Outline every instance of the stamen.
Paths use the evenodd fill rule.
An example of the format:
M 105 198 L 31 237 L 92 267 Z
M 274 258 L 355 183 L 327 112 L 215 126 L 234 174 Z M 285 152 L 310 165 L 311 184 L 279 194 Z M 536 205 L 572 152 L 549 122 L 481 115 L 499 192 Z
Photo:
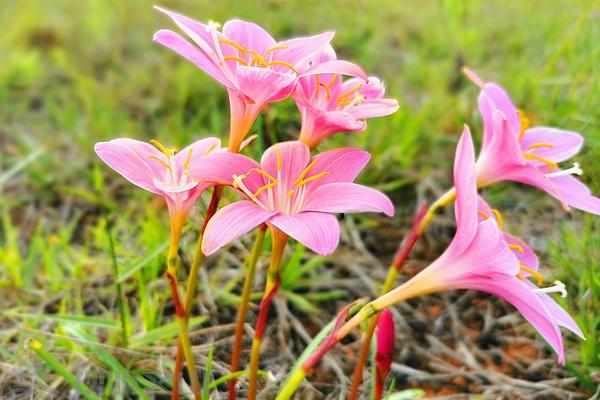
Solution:
M 543 288 L 533 289 L 534 292 L 543 293 L 550 293 L 559 292 L 564 299 L 567 295 L 567 291 L 565 285 L 561 282 L 557 280 L 558 281 L 554 281 L 554 285 L 550 287 Z
M 295 194 L 295 190 L 293 189 L 291 189 L 288 193 L 288 197 L 290 197 L 290 198 Z
M 492 209 L 491 211 L 495 216 L 500 230 L 503 230 L 503 218 L 501 213 L 496 209 Z
M 171 149 L 166 147 L 159 142 L 158 140 L 153 139 L 149 141 L 149 142 L 156 147 L 164 154 L 169 158 L 174 155 L 175 149 Z
M 208 155 L 216 148 L 217 144 L 214 144 L 210 146 L 207 150 L 204 155 Z
M 515 250 L 521 253 L 525 253 L 525 251 L 523 247 L 519 245 L 515 244 L 509 244 L 508 246 L 511 250 Z
M 275 148 L 276 153 L 277 157 L 277 171 L 281 171 L 282 166 L 282 162 L 281 153 L 279 149 L 280 148 Z
M 245 48 L 230 40 L 225 38 L 222 38 L 218 40 L 220 41 L 218 42 L 230 45 L 234 47 L 239 51 L 245 56 L 246 54 L 246 50 Z
M 526 153 L 523 153 L 524 158 L 530 160 L 536 160 L 545 163 L 548 167 L 551 172 L 553 168 L 558 169 L 558 164 L 544 157 L 535 154 L 524 152 Z
M 338 74 L 333 74 L 328 84 L 327 85 L 328 88 L 330 89 L 333 85 L 334 84 L 336 79 L 338 76 Z
M 537 284 L 540 285 L 543 283 L 543 279 L 541 275 L 536 271 L 527 267 L 521 263 L 519 263 L 519 266 L 522 270 L 527 272 L 533 276 L 537 279 Z
M 302 171 L 294 183 L 295 186 L 298 186 L 299 182 L 301 182 L 304 178 L 310 171 L 314 166 L 317 163 L 318 159 L 315 159 Z
M 528 129 L 530 125 L 530 120 L 528 119 L 523 111 L 519 109 L 517 109 L 518 117 L 519 115 L 520 127 L 520 131 L 518 141 L 520 142 L 523 138 L 526 129 Z
M 533 144 L 529 146 L 527 150 L 532 150 L 538 148 L 554 148 L 554 145 L 549 143 L 536 143 L 538 144 Z
M 189 164 L 190 162 L 193 149 L 194 148 L 190 148 L 187 155 L 186 159 L 183 165 L 184 170 L 187 170 L 189 168 Z
M 342 100 L 343 98 L 347 97 L 352 94 L 356 91 L 363 87 L 363 84 L 359 84 L 354 87 L 346 91 L 340 95 L 338 96 L 338 100 Z
M 237 56 L 226 56 L 225 55 L 224 60 L 230 60 L 238 62 L 246 66 L 250 65 L 247 62 L 241 58 Z
M 328 101 L 331 97 L 331 94 L 330 89 L 327 85 L 320 83 L 320 84 L 326 91 L 327 95 L 327 99 Z
M 308 183 L 324 176 L 329 174 L 331 173 L 326 171 L 310 177 L 299 182 L 299 183 L 295 186 L 300 187 Z
M 250 172 L 255 172 L 260 174 L 264 176 L 271 181 L 276 181 L 276 179 L 265 171 L 257 168 L 252 168 L 247 172 L 247 176 Z
M 318 98 L 319 96 L 319 89 L 321 85 L 320 80 L 319 82 L 318 74 L 316 74 L 315 77 L 315 86 L 316 84 L 315 98 Z
M 239 175 L 234 175 L 236 174 L 232 175 L 233 180 L 232 181 L 232 187 L 236 189 L 241 188 L 241 187 L 240 183 L 242 183 L 242 180 L 246 178 L 246 175 L 243 174 Z
M 517 273 L 516 276 L 519 280 L 523 280 L 524 278 L 522 274 L 521 273 Z
M 545 176 L 549 178 L 567 175 L 571 175 L 572 174 L 580 176 L 583 174 L 583 170 L 580 168 L 580 164 L 576 162 L 575 162 L 572 167 L 566 170 L 560 170 L 556 172 L 552 173 L 545 174 Z
M 263 57 L 265 57 L 270 53 L 279 50 L 287 49 L 289 47 L 285 45 L 277 45 L 270 48 L 264 53 Z
M 151 155 L 146 158 L 148 159 L 154 159 L 159 162 L 164 166 L 170 171 L 173 172 L 172 168 L 163 160 L 158 157 L 154 155 Z
M 267 184 L 259 188 L 252 196 L 252 198 L 256 198 L 264 191 L 277 185 L 278 181 L 276 179 L 275 181 Z
M 479 215 L 486 220 L 490 217 L 489 216 L 487 213 L 480 211 L 478 211 L 478 215 Z
M 270 65 L 265 61 L 261 55 L 257 54 L 252 58 L 252 59 L 249 64 L 252 65 L 256 62 L 257 62 L 259 66 L 266 67 Z
M 293 71 L 294 73 L 298 74 L 298 72 L 294 67 L 294 66 L 287 62 L 279 60 L 275 60 L 268 63 L 267 64 L 268 66 L 277 65 L 281 65 L 286 67 Z

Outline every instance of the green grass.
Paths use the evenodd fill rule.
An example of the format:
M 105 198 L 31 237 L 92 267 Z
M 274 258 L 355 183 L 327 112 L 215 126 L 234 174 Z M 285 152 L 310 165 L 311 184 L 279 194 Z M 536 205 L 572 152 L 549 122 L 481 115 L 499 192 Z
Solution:
M 0 361 L 31 366 L 38 360 L 22 344 L 33 337 L 74 373 L 84 358 L 107 376 L 103 395 L 123 396 L 141 390 L 156 390 L 156 384 L 145 378 L 146 366 L 129 364 L 118 350 L 128 340 L 131 348 L 151 352 L 152 343 L 171 343 L 177 331 L 169 317 L 162 317 L 169 298 L 161 285 L 168 226 L 161 202 L 137 190 L 100 163 L 92 150 L 95 142 L 125 135 L 144 140 L 156 138 L 170 145 L 182 146 L 196 138 L 227 133 L 228 116 L 225 90 L 193 66 L 150 40 L 154 31 L 173 24 L 153 10 L 150 2 L 140 0 L 24 1 L 3 3 L 0 21 L 4 31 L 0 38 L 0 291 L 0 323 L 19 331 L 0 336 Z M 477 89 L 460 74 L 461 66 L 468 65 L 486 79 L 502 83 L 535 124 L 557 126 L 583 133 L 588 142 L 577 159 L 587 173 L 583 180 L 600 194 L 600 28 L 598 10 L 592 1 L 463 2 L 448 0 L 416 3 L 393 0 L 344 2 L 311 0 L 238 2 L 228 1 L 166 1 L 162 4 L 202 20 L 222 21 L 235 16 L 257 21 L 278 38 L 336 29 L 334 44 L 340 55 L 356 62 L 386 82 L 389 96 L 398 98 L 402 108 L 391 117 L 370 121 L 367 133 L 336 136 L 326 146 L 349 144 L 366 147 L 374 157 L 362 180 L 390 191 L 402 215 L 412 211 L 417 182 L 428 175 L 448 185 L 453 151 L 463 123 L 468 123 L 478 136 L 482 128 L 476 109 Z M 584 342 L 569 341 L 569 369 L 592 391 L 591 372 L 599 370 L 598 315 L 600 284 L 598 269 L 600 237 L 598 221 L 576 212 L 553 233 L 546 232 L 549 241 L 548 262 L 554 276 L 570 283 L 571 293 L 567 303 L 589 338 Z M 288 265 L 298 275 L 284 281 L 283 292 L 298 309 L 314 312 L 320 303 L 344 294 L 334 290 L 300 295 L 325 261 L 316 259 L 296 269 L 306 255 L 299 246 Z M 292 101 L 272 106 L 253 128 L 268 141 L 268 133 L 279 140 L 293 138 L 298 132 L 298 116 Z M 526 188 L 528 204 L 558 210 L 553 202 Z M 216 297 L 224 304 L 236 303 L 232 290 L 242 277 L 236 276 Z M 184 249 L 189 255 L 194 245 L 195 228 L 184 237 Z M 495 190 L 490 194 L 508 208 L 513 204 Z M 48 365 L 36 371 L 43 382 L 50 372 Z M 216 257 L 215 270 L 227 269 L 225 259 Z M 116 256 L 114 266 L 109 243 L 109 228 Z M 121 326 L 119 315 L 127 315 L 127 324 Z M 564 219 L 564 213 L 556 211 L 555 219 Z

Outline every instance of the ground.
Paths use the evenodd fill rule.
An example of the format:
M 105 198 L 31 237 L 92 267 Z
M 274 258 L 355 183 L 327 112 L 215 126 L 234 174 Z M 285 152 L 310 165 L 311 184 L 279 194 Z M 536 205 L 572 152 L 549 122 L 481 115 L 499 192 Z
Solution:
M 0 38 L 0 274 L 0 398 L 76 398 L 76 392 L 29 348 L 32 338 L 88 386 L 110 398 L 133 397 L 143 388 L 164 397 L 169 384 L 175 346 L 174 310 L 163 279 L 168 224 L 162 201 L 134 188 L 100 162 L 93 152 L 94 142 L 124 136 L 181 146 L 204 135 L 226 136 L 228 120 L 227 101 L 223 88 L 185 61 L 151 41 L 153 32 L 173 25 L 146 1 L 24 1 L 4 3 L 0 16 L 3 32 Z M 270 316 L 262 368 L 271 372 L 261 394 L 269 399 L 311 337 L 349 301 L 374 295 L 420 201 L 434 199 L 449 187 L 453 152 L 463 123 L 468 123 L 479 141 L 482 126 L 476 110 L 477 89 L 460 72 L 464 65 L 503 85 L 536 125 L 557 126 L 584 134 L 587 145 L 577 158 L 586 173 L 581 179 L 600 194 L 600 96 L 600 9 L 594 1 L 462 2 L 449 0 L 415 3 L 404 1 L 273 1 L 165 1 L 163 5 L 204 21 L 240 17 L 258 22 L 279 38 L 335 30 L 334 45 L 340 56 L 352 60 L 386 82 L 388 96 L 397 98 L 402 108 L 393 116 L 370 121 L 366 133 L 334 137 L 325 146 L 355 145 L 368 149 L 374 158 L 359 180 L 389 193 L 398 209 L 394 219 L 365 216 L 342 216 L 342 243 L 335 255 L 323 259 L 294 244 L 286 255 L 287 280 Z M 544 275 L 567 283 L 570 295 L 561 303 L 570 310 L 588 337 L 583 342 L 566 333 L 567 365 L 560 368 L 545 343 L 507 303 L 476 292 L 455 292 L 415 299 L 394 308 L 398 339 L 393 374 L 396 391 L 417 387 L 432 397 L 460 398 L 477 393 L 484 398 L 587 398 L 597 391 L 599 380 L 600 220 L 580 212 L 565 213 L 556 202 L 539 192 L 513 184 L 503 184 L 485 191 L 486 199 L 505 214 L 507 227 L 530 243 L 542 257 Z M 210 349 L 214 349 L 212 379 L 225 375 L 243 272 L 242 263 L 253 241 L 250 234 L 204 263 L 192 322 L 194 350 L 199 365 L 206 365 Z M 335 349 L 302 387 L 300 398 L 336 398 L 347 385 L 359 343 L 357 334 Z M 291 100 L 269 108 L 252 129 L 260 136 L 247 153 L 256 156 L 271 142 L 295 138 L 300 120 Z M 440 254 L 451 238 L 454 227 L 451 210 L 444 211 L 417 246 L 397 282 L 405 280 Z M 183 281 L 204 209 L 201 203 L 188 224 L 181 253 Z M 118 289 L 127 296 L 127 326 L 123 331 L 117 301 Z M 261 297 L 267 253 L 259 261 L 255 302 Z M 114 264 L 109 238 L 114 240 Z M 215 385 L 214 398 L 224 386 Z M 363 389 L 368 392 L 368 371 Z

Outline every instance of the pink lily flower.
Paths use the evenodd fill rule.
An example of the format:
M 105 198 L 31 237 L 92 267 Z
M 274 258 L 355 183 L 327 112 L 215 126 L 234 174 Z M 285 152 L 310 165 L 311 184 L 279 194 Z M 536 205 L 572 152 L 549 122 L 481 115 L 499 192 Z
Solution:
M 390 311 L 385 308 L 380 315 L 377 325 L 377 346 L 375 358 L 376 377 L 375 388 L 375 398 L 380 399 L 382 398 L 385 380 L 389 373 L 393 361 L 395 338 L 395 330 L 393 317 Z
M 235 19 L 226 22 L 220 32 L 216 23 L 204 24 L 180 14 L 158 7 L 154 7 L 159 11 L 169 16 L 182 31 L 190 37 L 194 44 L 190 43 L 180 35 L 170 30 L 160 30 L 154 36 L 154 40 L 190 61 L 228 89 L 231 113 L 230 151 L 237 152 L 242 141 L 250 129 L 261 110 L 267 104 L 285 99 L 290 96 L 296 85 L 301 71 L 305 71 L 313 56 L 327 46 L 334 36 L 334 32 L 326 32 L 315 36 L 296 38 L 278 42 L 261 27 L 251 22 Z M 315 73 L 335 71 L 345 71 L 366 78 L 360 68 L 348 62 L 339 61 L 327 63 L 306 73 Z
M 100 159 L 118 173 L 135 185 L 165 198 L 171 218 L 171 222 L 177 228 L 181 226 L 198 197 L 214 183 L 207 182 L 200 183 L 189 176 L 189 171 L 192 166 L 212 152 L 217 152 L 221 150 L 221 143 L 219 138 L 209 137 L 195 142 L 178 152 L 153 140 L 150 144 L 142 141 L 125 138 L 116 139 L 106 142 L 96 143 L 95 150 Z
M 486 292 L 500 297 L 511 303 L 532 325 L 550 345 L 558 355 L 558 364 L 564 364 L 564 352 L 562 336 L 559 327 L 563 326 L 583 338 L 583 334 L 573 319 L 550 297 L 550 293 L 559 292 L 566 297 L 565 285 L 556 281 L 554 286 L 541 288 L 537 286 L 543 281 L 537 270 L 537 257 L 523 242 L 504 233 L 499 226 L 501 220 L 498 213 L 490 209 L 477 195 L 474 149 L 469 130 L 466 126 L 458 146 L 454 169 L 454 179 L 457 194 L 455 208 L 457 230 L 454 238 L 445 252 L 430 265 L 406 283 L 370 303 L 365 307 L 371 314 L 397 302 L 420 295 L 447 290 L 462 289 L 472 289 Z M 342 329 L 341 336 L 355 325 L 350 320 L 348 328 Z M 529 276 L 536 278 L 538 285 L 528 280 Z M 356 315 L 356 321 L 366 316 Z
M 398 110 L 399 106 L 395 99 L 384 99 L 385 89 L 382 81 L 375 77 L 369 77 L 367 81 L 360 78 L 351 78 L 344 82 L 338 73 L 324 73 L 304 77 L 300 79 L 293 96 L 302 117 L 302 122 L 299 140 L 307 144 L 312 149 L 316 148 L 323 140 L 339 132 L 349 132 L 364 131 L 367 127 L 366 118 L 387 116 Z M 335 62 L 338 58 L 330 45 L 313 59 L 314 65 Z
M 367 163 L 370 157 L 367 152 L 352 148 L 337 149 L 321 153 L 311 158 L 309 146 L 297 141 L 277 143 L 265 151 L 260 164 L 240 154 L 226 153 L 212 155 L 191 167 L 190 174 L 200 181 L 215 179 L 222 181 L 229 180 L 230 184 L 245 196 L 246 200 L 235 202 L 220 209 L 208 223 L 201 248 L 206 255 L 216 252 L 219 248 L 264 223 L 277 228 L 287 235 L 294 238 L 315 252 L 324 255 L 333 253 L 339 241 L 339 223 L 331 213 L 343 213 L 373 211 L 393 216 L 394 208 L 390 200 L 381 192 L 352 182 Z M 241 175 L 233 170 L 243 168 L 247 171 Z
M 584 139 L 577 133 L 554 128 L 542 127 L 529 128 L 529 122 L 522 112 L 516 109 L 505 90 L 495 83 L 484 83 L 476 74 L 469 70 L 465 70 L 466 75 L 480 87 L 479 106 L 483 121 L 483 139 L 481 152 L 477 161 L 477 170 L 478 186 L 482 187 L 497 182 L 507 180 L 520 182 L 539 188 L 561 201 L 565 209 L 572 207 L 596 214 L 600 214 L 600 199 L 592 195 L 589 188 L 571 175 L 581 175 L 583 172 L 578 163 L 574 163 L 572 167 L 564 170 L 560 169 L 558 164 L 569 159 L 578 153 L 582 146 Z

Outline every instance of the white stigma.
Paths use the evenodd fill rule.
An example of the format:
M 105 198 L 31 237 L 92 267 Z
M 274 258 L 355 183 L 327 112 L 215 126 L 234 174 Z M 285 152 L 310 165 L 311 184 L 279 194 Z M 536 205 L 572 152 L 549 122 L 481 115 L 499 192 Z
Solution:
M 562 176 L 567 175 L 576 175 L 580 176 L 583 174 L 583 170 L 580 168 L 580 164 L 576 162 L 575 162 L 571 168 L 565 170 L 561 170 L 556 172 L 545 174 L 545 177 L 549 178 Z
M 220 29 L 221 25 L 221 24 L 215 21 L 211 20 L 209 20 L 206 27 L 206 30 L 209 32 L 214 30 L 215 31 Z
M 562 282 L 557 280 L 558 281 L 554 281 L 554 285 L 549 287 L 543 288 L 533 289 L 534 292 L 543 293 L 553 293 L 558 292 L 560 293 L 562 298 L 568 297 L 567 296 L 567 291 L 565 286 Z

